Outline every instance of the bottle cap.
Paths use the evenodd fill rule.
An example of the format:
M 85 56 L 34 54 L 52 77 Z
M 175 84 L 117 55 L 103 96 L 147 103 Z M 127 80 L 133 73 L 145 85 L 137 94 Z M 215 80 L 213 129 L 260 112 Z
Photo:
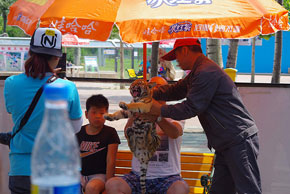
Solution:
M 69 87 L 65 84 L 59 83 L 52 83 L 50 84 L 46 84 L 44 88 L 44 95 L 47 100 L 67 100 L 68 98 L 69 91 Z

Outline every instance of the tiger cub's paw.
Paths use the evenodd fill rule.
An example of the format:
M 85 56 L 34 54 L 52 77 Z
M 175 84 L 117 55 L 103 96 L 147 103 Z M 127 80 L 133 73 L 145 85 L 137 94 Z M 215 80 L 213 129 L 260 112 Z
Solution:
M 128 110 L 128 107 L 126 103 L 124 102 L 120 102 L 119 105 L 119 107 L 123 109 L 124 110 Z
M 103 117 L 104 117 L 104 119 L 111 121 L 115 120 L 114 119 L 114 116 L 111 114 L 105 113 Z

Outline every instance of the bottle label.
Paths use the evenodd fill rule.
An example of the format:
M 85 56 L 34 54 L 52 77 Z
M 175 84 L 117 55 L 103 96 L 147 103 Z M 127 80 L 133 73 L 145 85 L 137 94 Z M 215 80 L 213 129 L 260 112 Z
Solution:
M 80 184 L 77 184 L 65 186 L 44 186 L 36 185 L 32 184 L 32 193 L 30 194 L 79 194 L 80 192 Z

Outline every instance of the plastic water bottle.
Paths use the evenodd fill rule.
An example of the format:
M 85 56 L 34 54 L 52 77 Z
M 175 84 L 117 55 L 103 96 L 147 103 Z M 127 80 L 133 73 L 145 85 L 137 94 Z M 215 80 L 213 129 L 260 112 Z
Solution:
M 45 104 L 45 112 L 43 120 L 35 141 L 32 153 L 31 165 L 32 175 L 31 173 L 32 189 L 32 194 L 80 194 L 80 159 L 79 148 L 76 137 L 75 137 L 72 126 L 69 120 L 67 111 L 68 87 L 62 84 L 53 83 L 48 85 L 44 88 Z

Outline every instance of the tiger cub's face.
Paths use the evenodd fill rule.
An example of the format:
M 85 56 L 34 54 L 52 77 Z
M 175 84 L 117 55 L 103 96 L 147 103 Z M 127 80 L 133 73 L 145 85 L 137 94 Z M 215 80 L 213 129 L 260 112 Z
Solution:
M 152 88 L 157 84 L 155 83 L 149 83 L 145 80 L 141 79 L 137 79 L 131 84 L 129 89 L 132 97 L 133 97 L 133 101 L 136 102 L 140 101 L 145 98 L 152 98 L 153 93 L 152 92 Z

